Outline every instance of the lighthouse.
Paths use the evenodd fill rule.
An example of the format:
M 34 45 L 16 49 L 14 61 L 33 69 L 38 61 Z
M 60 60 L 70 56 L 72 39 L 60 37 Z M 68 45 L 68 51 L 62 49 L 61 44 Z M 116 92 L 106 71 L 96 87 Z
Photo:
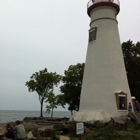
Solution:
M 126 115 L 128 112 L 128 104 L 133 102 L 131 100 L 131 95 L 126 74 L 122 51 L 121 46 L 119 34 L 117 16 L 120 10 L 120 5 L 119 0 L 90 0 L 87 5 L 87 13 L 91 20 L 90 21 L 89 35 L 87 53 L 84 72 L 82 87 L 80 101 L 79 111 L 74 114 L 71 119 L 77 121 L 91 121 L 93 122 L 97 120 L 108 121 L 112 117 L 117 117 Z

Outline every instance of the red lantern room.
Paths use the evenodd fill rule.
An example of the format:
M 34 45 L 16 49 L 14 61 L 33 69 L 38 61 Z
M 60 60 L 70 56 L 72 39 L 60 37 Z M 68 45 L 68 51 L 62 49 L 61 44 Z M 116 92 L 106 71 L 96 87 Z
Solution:
M 102 6 L 110 6 L 116 8 L 117 12 L 117 15 L 119 13 L 120 9 L 120 4 L 119 0 L 90 0 L 87 5 L 87 12 L 90 17 L 90 14 L 91 10 L 92 10 L 97 7 Z

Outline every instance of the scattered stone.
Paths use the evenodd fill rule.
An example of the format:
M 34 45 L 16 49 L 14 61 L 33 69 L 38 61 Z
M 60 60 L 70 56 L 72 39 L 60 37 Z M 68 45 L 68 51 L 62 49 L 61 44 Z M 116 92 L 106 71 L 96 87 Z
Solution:
M 28 134 L 27 132 L 27 139 L 36 139 L 33 135 L 31 130 Z
M 67 121 L 70 119 L 66 118 L 49 118 L 45 117 L 45 118 L 34 117 L 28 118 L 30 117 L 26 117 L 22 123 L 24 126 L 26 130 L 27 134 L 27 138 L 31 140 L 37 138 L 35 139 L 41 138 L 41 140 L 52 140 L 51 137 L 54 133 L 54 135 L 58 135 L 60 140 L 67 140 L 71 139 L 67 136 L 69 136 L 71 132 L 75 135 L 74 128 L 71 127 L 77 122 L 71 122 Z M 128 116 L 124 116 L 111 118 L 112 119 L 108 122 L 106 122 L 104 126 L 117 127 L 126 126 L 126 131 L 118 131 L 117 134 L 123 136 L 127 135 L 131 135 L 138 136 L 138 131 L 131 133 L 132 130 L 127 128 L 127 124 L 129 123 L 136 122 L 138 123 L 140 120 L 140 113 L 135 113 L 131 112 L 127 114 L 129 115 Z M 100 128 L 102 124 L 100 121 L 96 121 L 93 123 L 89 122 L 85 122 L 84 125 L 84 135 L 89 136 L 98 137 L 102 137 L 101 132 L 98 132 L 98 128 Z M 0 133 L 5 130 L 5 125 L 7 124 L 0 124 Z M 9 123 L 13 126 L 15 125 L 13 121 Z
M 121 136 L 129 136 L 132 135 L 130 136 L 134 135 L 138 135 L 130 132 L 124 131 L 118 131 L 117 134 Z
M 63 131 L 56 131 L 56 134 L 59 135 L 63 135 L 64 134 Z
M 128 115 L 131 119 L 133 121 L 138 123 L 139 125 L 140 123 L 140 113 L 129 112 Z
M 121 117 L 117 117 L 111 118 L 111 119 L 107 124 L 110 126 L 116 126 L 120 127 L 125 125 L 126 124 L 130 123 L 131 119 L 127 116 L 119 116 Z
M 69 137 L 60 135 L 59 138 L 61 140 L 70 140 L 70 138 Z
M 91 130 L 85 126 L 84 127 L 84 132 L 87 133 L 91 133 Z
M 56 130 L 62 130 L 63 126 L 63 124 L 56 124 L 52 127 Z

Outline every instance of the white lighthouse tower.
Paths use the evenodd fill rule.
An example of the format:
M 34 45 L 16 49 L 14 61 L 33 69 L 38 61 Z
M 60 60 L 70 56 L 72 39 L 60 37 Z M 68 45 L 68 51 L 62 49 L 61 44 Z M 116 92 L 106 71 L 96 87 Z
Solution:
M 117 117 L 128 114 L 128 103 L 131 102 L 131 96 L 128 84 L 125 67 L 123 57 L 120 40 L 118 29 L 118 23 L 116 17 L 120 10 L 120 5 L 119 0 L 92 0 L 88 2 L 87 8 L 87 12 L 91 20 L 90 24 L 88 46 L 84 74 L 82 88 L 80 100 L 80 107 L 79 112 L 77 112 L 72 116 L 72 120 L 79 121 L 94 121 L 99 120 L 108 121 L 112 117 Z

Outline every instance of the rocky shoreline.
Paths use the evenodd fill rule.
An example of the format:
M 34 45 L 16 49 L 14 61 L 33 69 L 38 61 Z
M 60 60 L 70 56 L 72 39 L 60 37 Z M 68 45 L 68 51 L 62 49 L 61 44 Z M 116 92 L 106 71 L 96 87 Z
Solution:
M 26 130 L 27 134 L 27 138 L 30 139 L 35 139 L 40 136 L 41 138 L 41 140 L 50 140 L 50 136 L 51 132 L 56 132 L 54 133 L 61 136 L 58 137 L 64 137 L 61 135 L 64 135 L 68 133 L 69 121 L 68 123 L 69 118 L 57 118 L 41 117 L 25 117 L 21 122 L 21 124 L 23 124 Z M 0 125 L 0 131 L 2 134 L 5 130 L 6 123 L 3 123 L 1 124 Z M 15 123 L 13 122 L 6 122 L 9 123 L 10 123 L 13 128 L 15 125 Z M 68 137 L 67 139 L 69 139 Z
M 57 136 L 59 140 L 70 140 L 71 135 L 72 136 L 77 137 L 75 133 L 75 123 L 77 123 L 73 121 L 71 122 L 70 123 L 69 118 L 56 118 L 42 117 L 44 118 L 36 117 L 25 117 L 21 122 L 21 124 L 23 124 L 26 130 L 27 134 L 27 139 L 47 140 L 58 140 L 53 138 L 51 137 L 55 136 L 53 137 Z M 139 124 L 140 122 L 140 113 L 135 114 L 137 113 L 130 112 L 127 116 L 123 116 L 118 118 L 113 118 L 107 123 L 104 125 L 111 127 L 119 127 L 120 129 L 117 133 L 120 135 L 125 134 L 125 132 L 128 136 L 128 130 L 122 132 L 121 129 L 123 127 L 123 126 L 127 126 L 130 124 Z M 98 121 L 94 123 L 84 123 L 84 135 L 91 136 L 91 135 L 96 136 L 100 135 L 98 129 L 100 125 L 100 122 Z M 5 123 L 1 124 L 0 125 L 0 131 L 4 130 L 5 128 Z M 14 128 L 15 123 L 13 122 L 7 122 L 10 123 Z

